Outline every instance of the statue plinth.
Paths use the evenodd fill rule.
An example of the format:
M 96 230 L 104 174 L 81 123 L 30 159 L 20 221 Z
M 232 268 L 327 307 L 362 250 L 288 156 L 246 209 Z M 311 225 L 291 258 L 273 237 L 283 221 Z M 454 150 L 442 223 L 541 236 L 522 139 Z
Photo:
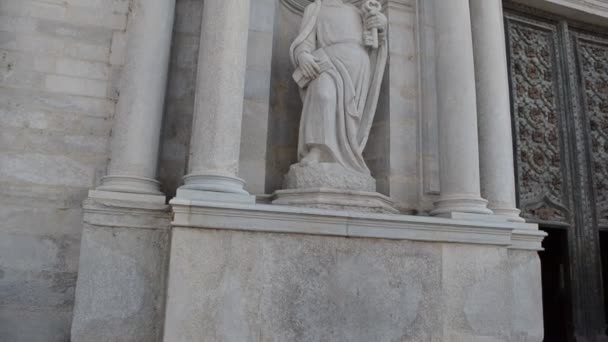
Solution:
M 285 177 L 284 190 L 275 191 L 274 197 L 272 204 L 335 210 L 347 210 L 360 212 L 381 213 L 398 213 L 390 198 L 376 192 L 376 181 L 371 175 L 359 173 L 346 168 L 336 163 L 314 163 L 309 165 L 296 164 L 291 166 L 289 172 Z
M 370 175 L 357 172 L 344 167 L 337 163 L 322 163 L 324 162 L 305 165 L 299 163 L 292 165 L 284 180 L 284 189 L 328 188 L 352 191 L 376 192 L 376 180 Z

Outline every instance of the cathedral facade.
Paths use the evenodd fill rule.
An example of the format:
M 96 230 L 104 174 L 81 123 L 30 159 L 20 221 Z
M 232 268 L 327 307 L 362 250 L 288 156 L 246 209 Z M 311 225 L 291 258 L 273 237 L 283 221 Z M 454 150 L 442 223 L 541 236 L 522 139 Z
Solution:
M 594 0 L 0 0 L 0 289 L 0 342 L 73 341 L 578 341 L 608 341 L 608 1 Z

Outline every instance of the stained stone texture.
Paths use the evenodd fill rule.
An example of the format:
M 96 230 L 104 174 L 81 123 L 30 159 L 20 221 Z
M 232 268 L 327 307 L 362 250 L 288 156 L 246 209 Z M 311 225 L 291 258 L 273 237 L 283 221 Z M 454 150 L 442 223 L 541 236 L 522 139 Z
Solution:
M 134 341 L 161 341 L 162 327 L 164 312 L 164 296 L 170 234 L 169 226 L 170 214 L 164 203 L 129 203 L 108 199 L 89 199 L 85 203 L 85 222 L 81 246 L 81 252 L 73 323 L 71 333 L 71 341 L 79 342 Z
M 470 246 L 453 244 L 443 246 L 443 269 L 442 280 L 444 300 L 443 306 L 444 318 L 444 338 L 448 341 L 509 341 L 510 325 L 509 316 L 510 308 L 509 279 L 510 273 L 507 255 L 507 249 L 495 247 L 480 247 L 474 248 Z
M 163 311 L 163 293 L 154 289 L 151 285 L 163 283 L 164 260 L 158 256 L 167 252 L 169 237 L 168 231 L 152 230 L 137 230 L 130 228 L 103 228 L 85 227 L 83 234 L 82 247 L 87 249 L 87 254 L 79 261 L 84 265 L 79 274 L 79 285 L 83 290 L 77 294 L 79 299 L 76 304 L 72 333 L 72 341 L 160 341 Z
M 535 252 L 519 251 L 515 262 L 508 261 L 510 251 L 503 247 L 348 238 L 179 228 L 173 228 L 165 335 L 167 341 L 189 341 L 203 339 L 207 341 L 451 341 L 541 341 L 542 318 L 537 317 L 540 305 L 539 278 L 530 275 L 537 271 L 538 257 Z M 529 301 L 529 311 L 521 316 L 518 306 L 523 299 Z M 533 323 L 524 323 L 528 319 L 534 319 Z
M 369 175 L 362 174 L 345 168 L 337 163 L 316 163 L 308 165 L 295 164 L 291 166 L 284 180 L 284 189 L 326 188 L 332 188 L 346 190 L 376 192 L 376 182 L 374 178 Z
M 519 250 L 508 250 L 508 258 L 512 276 L 510 280 L 512 293 L 511 302 L 510 320 L 512 323 L 512 334 L 513 340 L 523 342 L 542 341 L 544 333 L 542 324 L 538 324 L 543 321 L 542 298 L 542 290 L 540 286 L 529 286 L 532 284 L 542 284 L 540 260 L 537 254 Z
M 378 244 L 363 240 L 290 235 L 175 229 L 173 237 L 170 284 L 165 339 L 176 342 L 203 339 L 207 341 L 319 341 L 323 340 L 386 341 L 432 337 L 427 332 L 440 332 L 439 318 L 440 246 L 427 244 L 419 245 L 384 242 Z
M 105 172 L 108 155 L 108 145 L 117 94 L 116 84 L 123 64 L 125 33 L 129 0 L 82 1 L 2 0 L 0 6 L 0 340 L 14 342 L 49 342 L 69 340 L 82 224 L 81 204 L 87 193 Z

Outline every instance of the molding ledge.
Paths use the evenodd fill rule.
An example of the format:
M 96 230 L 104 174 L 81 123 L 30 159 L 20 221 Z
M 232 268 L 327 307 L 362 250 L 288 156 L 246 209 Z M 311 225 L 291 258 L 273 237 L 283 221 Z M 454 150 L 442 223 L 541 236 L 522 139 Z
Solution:
M 170 207 L 165 205 L 165 196 L 132 194 L 91 190 L 88 197 L 83 203 L 84 223 L 93 227 L 114 228 L 159 229 L 170 229 L 171 214 Z
M 178 199 L 174 199 L 170 202 L 173 210 L 173 227 L 234 230 L 279 233 L 305 234 L 334 236 L 450 243 L 482 244 L 508 247 L 513 249 L 542 250 L 541 243 L 546 233 L 539 231 L 536 224 L 510 222 L 439 218 L 435 217 L 364 213 L 258 204 L 253 205 L 212 203 Z
M 299 15 L 303 14 L 305 8 L 310 4 L 314 2 L 314 0 L 280 0 L 280 2 L 293 12 Z M 350 3 L 356 6 L 360 6 L 363 0 L 347 0 L 344 2 Z M 384 7 L 389 0 L 380 0 Z M 399 1 L 391 0 L 397 2 L 404 2 L 407 0 L 397 0 Z
M 532 7 L 549 12 L 588 24 L 607 27 L 608 23 L 606 20 L 608 17 L 608 1 L 604 0 L 509 0 L 509 2 Z

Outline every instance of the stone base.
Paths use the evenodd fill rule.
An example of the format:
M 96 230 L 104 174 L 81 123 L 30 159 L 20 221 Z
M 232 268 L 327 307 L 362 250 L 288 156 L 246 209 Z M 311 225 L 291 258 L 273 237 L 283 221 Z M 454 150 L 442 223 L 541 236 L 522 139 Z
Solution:
M 84 226 L 82 238 L 71 335 L 71 341 L 77 342 L 126 341 L 161 341 L 169 251 L 171 214 L 163 196 L 142 195 L 99 191 L 91 191 L 84 205 Z
M 494 215 L 499 216 L 505 217 L 508 221 L 513 222 L 525 222 L 525 219 L 520 216 L 521 212 L 519 209 L 513 208 L 490 208 L 494 213 Z
M 488 202 L 480 197 L 467 194 L 461 194 L 463 195 L 441 196 L 435 203 L 435 208 L 431 211 L 431 215 L 442 217 L 451 217 L 453 213 L 471 214 L 492 215 L 493 211 L 487 208 Z
M 154 179 L 140 177 L 116 175 L 109 176 L 102 177 L 102 184 L 97 188 L 102 191 L 122 193 L 147 194 L 152 195 L 163 195 L 160 191 L 160 182 Z
M 313 188 L 309 189 L 303 189 L 281 190 L 275 192 L 272 204 L 324 209 L 379 213 L 399 213 L 390 198 L 375 192 L 351 191 L 323 188 Z
M 387 341 L 443 341 L 542 342 L 543 336 L 542 300 L 539 256 L 536 251 L 509 250 L 505 247 L 487 245 L 429 242 L 395 241 L 383 239 L 359 238 L 177 227 L 173 229 L 164 341 Z M 296 220 L 269 222 L 269 229 L 288 229 Z M 249 218 L 242 217 L 245 226 Z
M 284 184 L 284 189 L 300 189 L 329 188 L 353 191 L 376 192 L 376 181 L 371 175 L 359 173 L 345 168 L 337 163 L 316 163 L 308 165 L 295 164 L 291 166 L 289 171 L 285 177 Z
M 176 198 L 187 200 L 204 202 L 225 203 L 232 203 L 253 204 L 256 202 L 256 198 L 254 195 L 235 193 L 217 192 L 185 189 L 179 188 L 176 194 Z

